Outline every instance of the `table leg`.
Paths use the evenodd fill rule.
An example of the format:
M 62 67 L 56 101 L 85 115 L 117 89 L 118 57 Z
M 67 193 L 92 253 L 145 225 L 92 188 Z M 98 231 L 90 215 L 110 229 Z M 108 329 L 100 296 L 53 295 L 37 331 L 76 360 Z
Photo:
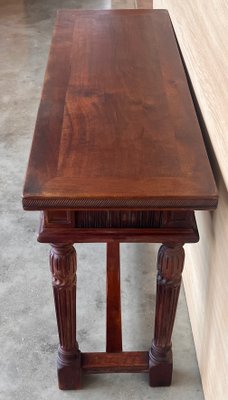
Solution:
M 149 378 L 150 386 L 167 386 L 171 385 L 173 364 L 172 359 L 172 349 L 171 338 L 175 317 L 181 282 L 181 275 L 183 270 L 184 260 L 184 250 L 182 244 L 165 244 L 160 247 L 158 254 L 157 266 L 158 270 L 157 279 L 157 286 L 156 309 L 155 324 L 154 339 L 149 354 Z
M 120 278 L 120 244 L 116 241 L 107 243 L 107 299 L 106 314 L 107 318 L 106 325 L 106 352 L 111 352 L 115 353 L 122 352 L 122 340 L 121 317 L 121 301 Z
M 58 378 L 60 389 L 77 389 L 81 387 L 81 360 L 80 353 L 76 339 L 76 252 L 72 244 L 52 244 L 50 255 L 50 266 L 52 274 L 52 280 L 56 314 L 58 329 L 60 345 L 59 345 L 57 362 Z

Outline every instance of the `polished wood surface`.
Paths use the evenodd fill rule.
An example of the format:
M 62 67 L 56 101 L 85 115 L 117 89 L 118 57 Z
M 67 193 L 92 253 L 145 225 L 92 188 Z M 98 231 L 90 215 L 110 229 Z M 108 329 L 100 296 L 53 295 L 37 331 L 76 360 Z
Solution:
M 42 243 L 77 243 L 112 242 L 115 240 L 119 242 L 163 243 L 170 242 L 185 242 L 194 243 L 198 241 L 199 237 L 193 211 L 188 211 L 183 212 L 161 211 L 147 212 L 135 211 L 122 213 L 122 219 L 124 216 L 125 222 L 123 227 L 120 218 L 120 211 L 111 212 L 118 215 L 112 219 L 115 221 L 114 227 L 106 226 L 106 221 L 103 217 L 103 226 L 95 227 L 99 221 L 94 212 L 88 212 L 89 218 L 84 219 L 85 227 L 77 227 L 78 215 L 78 211 L 72 212 L 70 221 L 67 211 L 65 211 L 65 220 L 62 213 L 62 224 L 58 218 L 55 222 L 50 223 L 50 214 L 52 222 L 56 211 L 49 211 L 41 214 L 40 230 L 38 236 L 38 241 Z M 133 215 L 138 224 L 132 227 L 132 223 Z M 115 224 L 119 218 L 119 226 Z M 59 210 L 56 215 L 60 218 Z
M 60 343 L 57 362 L 58 378 L 60 389 L 80 389 L 82 384 L 81 373 L 132 372 L 148 372 L 150 386 L 167 386 L 171 384 L 173 367 L 173 363 L 171 337 L 174 323 L 182 275 L 184 256 L 183 244 L 187 242 L 197 242 L 199 238 L 193 211 L 76 211 L 43 211 L 38 241 L 51 243 L 50 264 L 52 273 L 55 304 Z M 149 351 L 137 352 L 122 352 L 121 301 L 120 278 L 120 242 L 132 242 L 160 242 L 164 243 L 159 250 L 157 266 L 158 271 L 157 278 L 156 314 L 155 318 L 154 337 Z M 106 353 L 80 353 L 76 339 L 76 253 L 71 243 L 75 242 L 107 242 L 107 271 Z
M 184 259 L 183 244 L 199 241 L 199 237 L 194 215 L 194 209 L 213 209 L 217 203 L 217 193 L 177 46 L 168 14 L 164 11 L 139 10 L 91 11 L 64 10 L 59 12 L 55 28 L 24 189 L 23 206 L 29 210 L 42 210 L 38 241 L 51 244 L 50 263 L 52 275 L 57 322 L 60 342 L 57 365 L 60 389 L 77 389 L 81 387 L 81 373 L 118 372 L 149 372 L 149 382 L 151 386 L 168 386 L 171 382 L 173 365 L 171 339 L 178 298 Z M 154 338 L 148 352 L 122 352 L 120 277 L 120 257 L 119 246 L 121 242 L 136 242 L 163 243 L 158 255 L 157 296 Z M 72 244 L 82 242 L 107 242 L 107 294 L 106 353 L 81 353 L 76 340 L 76 253 Z
M 58 13 L 46 74 L 23 195 L 24 209 L 114 207 L 138 208 L 149 207 L 190 208 L 195 209 L 214 208 L 217 202 L 216 189 L 177 46 L 168 13 L 163 10 L 121 10 L 87 11 L 63 10 Z

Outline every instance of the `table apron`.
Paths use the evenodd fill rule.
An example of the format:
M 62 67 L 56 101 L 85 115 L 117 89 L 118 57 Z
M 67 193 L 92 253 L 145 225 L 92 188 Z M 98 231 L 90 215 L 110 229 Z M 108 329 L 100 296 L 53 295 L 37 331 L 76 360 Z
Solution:
M 46 228 L 40 229 L 37 240 L 42 243 L 104 243 L 116 240 L 119 242 L 127 242 L 158 243 L 163 243 L 167 242 L 176 243 L 195 243 L 199 241 L 199 236 L 198 231 L 193 229 L 173 228 L 137 229 L 86 229 L 68 228 L 62 229 Z

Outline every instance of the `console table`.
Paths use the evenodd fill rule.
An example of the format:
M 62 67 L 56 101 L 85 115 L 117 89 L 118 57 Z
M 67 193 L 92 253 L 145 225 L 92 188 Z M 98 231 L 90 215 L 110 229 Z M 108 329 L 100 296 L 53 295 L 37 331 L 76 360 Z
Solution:
M 168 13 L 163 10 L 116 10 L 94 11 L 60 10 L 57 16 L 49 57 L 23 193 L 23 206 L 25 210 L 41 210 L 41 219 L 38 241 L 42 243 L 51 243 L 50 261 L 57 321 L 60 342 L 57 361 L 59 388 L 64 389 L 77 389 L 81 387 L 83 373 L 126 372 L 148 372 L 151 386 L 170 386 L 172 375 L 172 352 L 171 337 L 180 287 L 184 260 L 183 244 L 197 242 L 199 238 L 193 211 L 213 209 L 217 206 L 217 192 L 179 52 Z M 158 254 L 156 309 L 154 337 L 149 351 L 122 352 L 120 277 L 120 263 L 119 246 L 121 242 L 162 243 Z M 96 353 L 81 353 L 76 338 L 76 251 L 72 244 L 81 242 L 107 242 L 107 301 L 106 352 Z

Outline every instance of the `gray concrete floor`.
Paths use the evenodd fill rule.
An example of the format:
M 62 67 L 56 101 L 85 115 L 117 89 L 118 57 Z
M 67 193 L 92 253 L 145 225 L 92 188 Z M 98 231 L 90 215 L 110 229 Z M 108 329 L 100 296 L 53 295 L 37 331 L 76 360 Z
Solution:
M 61 8 L 134 8 L 134 0 L 119 1 L 91 0 L 85 1 L 37 0 L 0 0 L 0 122 L 1 126 L 0 157 L 0 212 L 1 234 L 0 269 L 0 346 L 1 350 L 0 365 L 0 400 L 19 399 L 23 400 L 64 399 L 167 399 L 189 399 L 202 400 L 203 396 L 189 320 L 183 293 L 181 295 L 173 338 L 174 354 L 174 368 L 173 385 L 169 388 L 150 388 L 147 383 L 147 376 L 143 374 L 132 374 L 98 375 L 85 378 L 85 389 L 75 392 L 62 392 L 58 390 L 56 376 L 56 351 L 58 342 L 52 297 L 51 283 L 48 264 L 48 246 L 36 243 L 36 232 L 39 217 L 38 213 L 26 213 L 22 210 L 20 197 L 29 152 L 56 9 Z M 123 328 L 125 350 L 143 350 L 148 348 L 152 337 L 155 295 L 155 261 L 157 246 L 142 245 L 123 245 L 121 249 L 122 274 Z M 104 351 L 105 333 L 105 245 L 78 245 L 78 340 L 82 351 Z

